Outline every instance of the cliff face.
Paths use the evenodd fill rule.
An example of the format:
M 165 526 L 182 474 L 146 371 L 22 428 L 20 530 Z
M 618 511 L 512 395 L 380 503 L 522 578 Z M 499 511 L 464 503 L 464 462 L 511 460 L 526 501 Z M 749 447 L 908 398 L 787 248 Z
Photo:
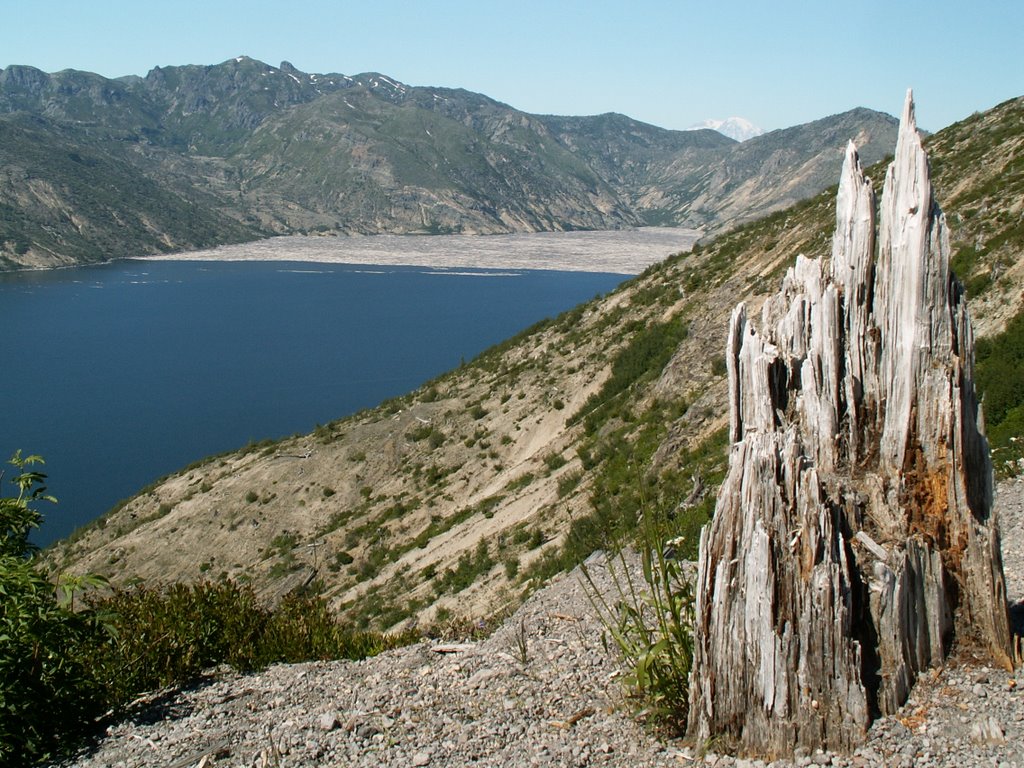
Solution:
M 831 262 L 798 258 L 777 294 L 764 303 L 760 330 L 755 330 L 742 303 L 731 315 L 727 350 L 730 402 L 730 465 L 711 526 L 703 532 L 700 546 L 694 683 L 691 689 L 690 729 L 699 741 L 720 734 L 748 752 L 781 753 L 798 746 L 848 748 L 860 742 L 873 718 L 899 708 L 920 672 L 943 661 L 954 639 L 978 641 L 1000 663 L 1009 664 L 1010 643 L 997 523 L 992 516 L 992 471 L 973 382 L 973 336 L 962 288 L 949 271 L 949 238 L 944 217 L 933 199 L 928 164 L 914 121 L 913 100 L 908 92 L 894 160 L 887 173 L 881 198 L 876 257 L 874 196 L 851 143 L 839 187 Z

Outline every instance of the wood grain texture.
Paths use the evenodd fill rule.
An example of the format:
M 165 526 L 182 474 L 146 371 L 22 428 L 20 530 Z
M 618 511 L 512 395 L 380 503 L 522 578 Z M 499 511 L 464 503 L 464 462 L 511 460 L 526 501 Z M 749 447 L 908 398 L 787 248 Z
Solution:
M 999 664 L 1010 665 L 1010 638 L 997 523 L 992 514 L 992 471 L 973 381 L 973 336 L 962 289 L 950 272 L 947 223 L 932 196 L 928 164 L 915 124 L 912 95 L 908 93 L 895 153 L 880 198 L 876 245 L 875 198 L 852 144 L 848 147 L 839 187 L 832 258 L 827 264 L 799 256 L 776 295 L 765 303 L 757 329 L 742 304 L 732 313 L 727 346 L 732 442 L 729 473 L 720 491 L 715 518 L 701 535 L 689 733 L 700 742 L 717 737 L 740 752 L 764 755 L 791 754 L 796 746 L 849 750 L 862 741 L 872 720 L 901 706 L 920 672 L 942 663 L 954 641 L 978 643 Z

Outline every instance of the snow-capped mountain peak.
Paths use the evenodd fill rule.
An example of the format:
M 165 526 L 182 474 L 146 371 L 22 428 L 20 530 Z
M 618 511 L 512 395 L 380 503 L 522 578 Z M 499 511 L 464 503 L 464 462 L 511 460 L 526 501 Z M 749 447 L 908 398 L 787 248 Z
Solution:
M 765 131 L 743 117 L 730 117 L 724 120 L 714 119 L 706 120 L 693 126 L 688 130 L 711 129 L 736 140 L 742 142 L 760 135 Z

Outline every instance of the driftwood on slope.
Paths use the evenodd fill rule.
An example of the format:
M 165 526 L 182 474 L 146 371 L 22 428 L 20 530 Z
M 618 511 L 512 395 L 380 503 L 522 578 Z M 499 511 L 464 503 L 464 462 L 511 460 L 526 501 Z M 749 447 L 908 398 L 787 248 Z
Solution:
M 849 749 L 862 741 L 872 720 L 901 706 L 920 672 L 943 661 L 954 639 L 978 641 L 1000 664 L 1010 665 L 1010 641 L 997 520 L 992 515 L 992 471 L 973 380 L 973 337 L 962 288 L 950 272 L 946 220 L 932 198 L 927 159 L 916 130 L 912 97 L 908 92 L 895 154 L 882 190 L 876 243 L 876 200 L 852 144 L 848 148 L 839 188 L 832 258 L 827 264 L 801 256 L 787 274 L 780 292 L 765 304 L 757 331 L 740 304 L 731 317 L 727 350 L 732 442 L 728 475 L 721 489 L 713 523 L 703 531 L 700 544 L 689 733 L 700 741 L 719 736 L 746 754 L 789 754 L 795 747 Z

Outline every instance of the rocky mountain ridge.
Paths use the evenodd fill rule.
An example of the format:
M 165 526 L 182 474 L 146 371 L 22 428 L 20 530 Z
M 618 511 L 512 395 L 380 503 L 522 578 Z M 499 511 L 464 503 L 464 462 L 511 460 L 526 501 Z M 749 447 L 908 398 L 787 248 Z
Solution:
M 629 536 L 640 513 L 667 516 L 693 555 L 697 533 L 710 514 L 710 494 L 724 474 L 728 395 L 721 358 L 730 308 L 742 297 L 755 312 L 798 253 L 821 256 L 829 252 L 834 219 L 834 190 L 670 258 L 610 294 L 541 324 L 403 398 L 284 441 L 257 445 L 202 461 L 152 486 L 48 553 L 53 569 L 98 571 L 123 584 L 133 580 L 198 579 L 221 576 L 249 581 L 269 600 L 294 588 L 316 588 L 357 623 L 387 627 L 410 620 L 441 621 L 453 615 L 484 616 L 518 603 L 523 594 L 601 546 Z M 1024 99 L 1015 99 L 938 133 L 928 141 L 936 193 L 950 223 L 954 270 L 965 280 L 977 334 L 987 338 L 1005 328 L 1024 302 L 1024 234 L 1019 227 L 1024 185 Z M 867 170 L 879 184 L 881 170 Z
M 879 160 L 895 134 L 894 118 L 860 109 L 739 143 L 711 130 L 669 131 L 613 114 L 579 118 L 529 115 L 482 95 L 457 89 L 408 86 L 379 73 L 354 75 L 303 73 L 285 61 L 278 68 L 243 56 L 212 66 L 156 67 L 145 76 L 110 79 L 71 69 L 49 75 L 26 65 L 0 69 L 0 128 L 11 140 L 0 148 L 0 268 L 38 267 L 204 247 L 286 233 L 465 233 L 618 228 L 654 224 L 721 229 L 816 193 L 835 178 L 843 141 L 856 133 L 868 161 Z

